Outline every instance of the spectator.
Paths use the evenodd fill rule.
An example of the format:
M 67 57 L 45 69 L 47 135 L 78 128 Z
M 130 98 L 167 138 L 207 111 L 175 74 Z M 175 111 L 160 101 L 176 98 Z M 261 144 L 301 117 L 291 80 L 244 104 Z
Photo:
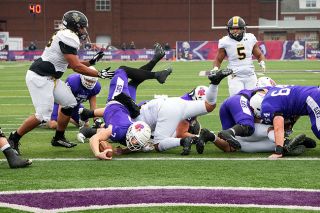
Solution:
M 130 49 L 136 49 L 135 44 L 132 40 L 129 46 Z
M 34 42 L 31 42 L 28 48 L 28 50 L 33 51 L 37 49 L 37 47 Z
M 171 49 L 171 48 L 168 42 L 166 44 L 165 42 L 164 49 L 166 51 L 172 50 Z
M 121 49 L 124 51 L 127 49 L 126 44 L 124 41 L 121 46 Z

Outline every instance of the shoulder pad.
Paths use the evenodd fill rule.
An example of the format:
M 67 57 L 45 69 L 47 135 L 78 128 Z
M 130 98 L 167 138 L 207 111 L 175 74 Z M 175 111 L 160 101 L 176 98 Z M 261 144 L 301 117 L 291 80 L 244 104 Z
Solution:
M 77 51 L 80 47 L 80 41 L 78 37 L 75 33 L 68 29 L 64 29 L 59 31 L 58 30 L 57 36 L 60 40 L 62 42 L 67 45 L 77 49 Z

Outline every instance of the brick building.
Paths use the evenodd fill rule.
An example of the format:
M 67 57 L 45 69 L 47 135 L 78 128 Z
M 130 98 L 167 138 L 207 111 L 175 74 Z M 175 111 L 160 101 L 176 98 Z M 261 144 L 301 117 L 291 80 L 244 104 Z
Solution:
M 23 37 L 25 47 L 32 41 L 35 41 L 39 48 L 43 48 L 51 36 L 58 28 L 63 14 L 69 10 L 79 10 L 86 14 L 89 20 L 89 32 L 92 42 L 103 43 L 110 43 L 115 46 L 120 47 L 122 43 L 129 43 L 133 40 L 137 48 L 150 48 L 155 41 L 163 43 L 167 42 L 173 46 L 177 40 L 217 40 L 227 32 L 223 27 L 231 16 L 238 15 L 243 17 L 249 26 L 261 26 L 259 27 L 249 27 L 248 31 L 254 33 L 259 40 L 293 40 L 297 39 L 318 41 L 320 29 L 320 0 L 203 0 L 0 0 L 0 31 L 8 31 L 11 37 Z M 272 28 L 267 26 L 278 26 Z

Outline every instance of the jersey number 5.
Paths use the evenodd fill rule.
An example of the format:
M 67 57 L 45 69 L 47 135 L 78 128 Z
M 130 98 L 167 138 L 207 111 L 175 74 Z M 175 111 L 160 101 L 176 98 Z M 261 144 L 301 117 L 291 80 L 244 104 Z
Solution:
M 245 50 L 244 46 L 239 46 L 241 47 L 237 47 L 237 52 L 239 61 L 240 60 L 242 60 L 246 58 Z

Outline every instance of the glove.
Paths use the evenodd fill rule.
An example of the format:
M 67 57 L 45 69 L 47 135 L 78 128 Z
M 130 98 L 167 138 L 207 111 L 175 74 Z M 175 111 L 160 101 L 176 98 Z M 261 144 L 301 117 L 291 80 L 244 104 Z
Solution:
M 93 58 L 90 60 L 89 61 L 90 66 L 91 65 L 95 65 L 95 63 L 99 61 L 104 55 L 104 52 L 103 51 L 99 51 L 99 52 L 95 54 Z
M 266 66 L 264 61 L 260 61 L 259 64 L 263 72 L 267 71 L 266 70 Z
M 93 124 L 92 128 L 101 128 L 101 126 L 104 122 L 104 120 L 102 118 L 98 118 L 94 120 L 94 124 Z
M 110 79 L 115 75 L 115 71 L 110 70 L 111 67 L 107 67 L 109 68 L 104 69 L 100 71 L 99 70 L 98 77 L 104 79 L 108 78 Z

